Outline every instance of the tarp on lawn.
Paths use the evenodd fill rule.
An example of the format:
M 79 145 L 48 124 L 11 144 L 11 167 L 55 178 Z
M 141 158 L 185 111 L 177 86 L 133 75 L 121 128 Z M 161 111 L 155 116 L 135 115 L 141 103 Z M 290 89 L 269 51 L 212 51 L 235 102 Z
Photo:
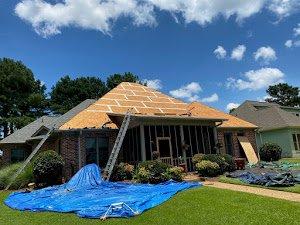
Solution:
M 84 167 L 74 175 L 72 179 L 66 184 L 54 186 L 34 191 L 28 193 L 24 192 L 17 192 L 13 193 L 5 200 L 5 204 L 13 209 L 33 211 L 74 212 L 81 217 L 93 218 L 110 217 L 130 217 L 141 213 L 148 209 L 152 208 L 166 201 L 178 192 L 202 185 L 196 182 L 180 182 L 170 181 L 156 185 L 148 184 L 136 184 L 116 182 L 107 182 L 102 180 L 99 167 L 95 164 L 91 164 Z

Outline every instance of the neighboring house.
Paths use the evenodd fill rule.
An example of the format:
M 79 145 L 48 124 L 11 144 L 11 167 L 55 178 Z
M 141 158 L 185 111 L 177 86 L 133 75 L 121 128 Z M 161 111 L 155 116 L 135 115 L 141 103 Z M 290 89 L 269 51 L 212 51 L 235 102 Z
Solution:
M 281 106 L 275 103 L 262 102 L 252 101 L 245 101 L 244 103 L 234 110 L 231 114 L 245 120 L 249 121 L 254 124 L 256 124 L 259 128 L 257 131 L 257 141 L 258 147 L 267 142 L 277 143 L 283 150 L 282 157 L 293 157 L 300 156 L 300 107 L 289 107 Z
M 123 82 L 98 100 L 86 100 L 62 116 L 56 117 L 43 117 L 39 119 L 0 141 L 0 148 L 4 150 L 4 162 L 9 163 L 24 160 L 26 157 L 39 142 L 45 133 L 51 129 L 55 129 L 40 150 L 53 149 L 63 156 L 66 164 L 64 173 L 67 178 L 71 177 L 79 168 L 90 163 L 95 163 L 103 168 L 106 164 L 125 114 L 130 108 L 133 112 L 118 160 L 135 164 L 139 162 L 152 159 L 154 151 L 158 151 L 162 161 L 174 165 L 185 162 L 189 170 L 193 170 L 192 159 L 193 155 L 199 153 L 205 154 L 218 152 L 231 154 L 235 157 L 244 157 L 241 146 L 238 141 L 239 136 L 243 136 L 256 150 L 255 135 L 256 126 L 252 124 L 196 102 L 189 104 L 176 99 L 145 86 L 134 83 Z

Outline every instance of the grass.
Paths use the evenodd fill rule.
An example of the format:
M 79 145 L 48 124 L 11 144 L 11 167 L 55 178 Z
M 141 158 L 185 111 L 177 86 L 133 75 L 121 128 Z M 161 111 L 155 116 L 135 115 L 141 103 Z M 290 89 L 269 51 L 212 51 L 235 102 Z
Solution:
M 243 182 L 237 178 L 231 178 L 224 176 L 220 176 L 218 179 L 218 181 L 225 183 L 235 184 L 240 185 L 256 187 L 268 189 L 283 191 L 289 192 L 298 193 L 300 194 L 300 185 L 298 184 L 294 185 L 296 186 L 286 187 L 269 187 L 257 185 L 249 184 Z
M 0 169 L 0 190 L 5 188 L 8 184 L 10 181 L 11 177 L 15 174 L 22 164 L 22 161 L 21 163 L 17 163 L 9 165 Z M 21 188 L 25 186 L 29 183 L 33 181 L 32 165 L 28 165 L 24 170 L 17 178 L 11 186 L 12 189 L 17 189 Z
M 285 224 L 294 225 L 299 224 L 300 207 L 300 203 L 291 202 L 287 201 L 227 190 L 223 190 L 210 187 L 202 187 L 180 193 L 170 200 L 161 205 L 133 218 L 127 219 L 110 219 L 103 221 L 92 219 L 83 219 L 79 218 L 74 214 L 52 213 L 46 212 L 41 213 L 33 212 L 23 212 L 11 209 L 4 205 L 3 201 L 10 192 L 0 192 L 0 224 L 12 225 L 15 224 L 21 225 L 34 224 L 48 225 L 53 224 L 61 224 L 66 225 L 70 224 L 91 225 L 95 224 L 114 225 L 157 224 L 155 225 L 184 224 L 235 224 L 239 225 L 256 224 Z

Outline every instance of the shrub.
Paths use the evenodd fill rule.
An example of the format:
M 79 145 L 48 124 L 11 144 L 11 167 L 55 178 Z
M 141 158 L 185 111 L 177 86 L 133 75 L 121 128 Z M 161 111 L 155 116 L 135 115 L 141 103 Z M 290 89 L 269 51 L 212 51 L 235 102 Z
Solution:
M 10 188 L 15 190 L 21 188 L 27 187 L 27 184 L 33 182 L 34 180 L 33 178 L 32 165 L 30 164 L 26 166 L 26 167 L 16 179 L 12 184 Z M 4 189 L 8 185 L 11 180 L 10 180 L 20 167 L 21 167 L 22 163 L 15 163 L 17 164 L 12 164 L 8 166 L 1 168 L 0 173 L 0 189 Z
M 169 178 L 167 171 L 170 167 L 170 166 L 158 160 L 154 160 L 152 161 L 146 161 L 139 164 L 137 170 L 136 174 L 136 178 L 139 182 L 144 183 L 152 183 L 154 184 L 163 182 L 168 180 Z
M 42 184 L 49 185 L 59 184 L 61 182 L 62 172 L 62 171 L 64 164 L 63 158 L 58 154 L 54 151 L 50 150 L 43 152 L 38 155 L 33 162 L 33 172 L 34 178 L 36 183 Z
M 177 181 L 179 182 L 183 180 L 183 176 L 184 170 L 182 167 L 172 167 L 167 169 L 167 173 L 170 179 L 175 180 L 173 181 Z
M 228 167 L 228 165 L 223 156 L 219 154 L 207 154 L 203 156 L 203 160 L 205 160 L 217 163 L 219 167 L 220 173 L 224 173 Z
M 220 169 L 219 165 L 215 162 L 213 162 L 206 160 L 202 160 L 202 161 L 196 164 L 196 171 L 197 171 L 199 175 L 204 176 L 210 177 L 214 177 L 220 174 Z
M 201 161 L 203 160 L 204 154 L 195 154 L 192 159 L 193 164 L 195 165 Z
M 281 157 L 282 150 L 280 146 L 276 144 L 272 143 L 265 143 L 260 149 L 260 159 L 264 161 L 270 162 L 271 161 L 277 161 L 282 158 Z
M 133 177 L 134 170 L 134 166 L 127 163 L 120 163 L 120 164 L 116 166 L 112 175 L 112 180 L 114 181 L 118 181 L 131 180 Z
M 159 151 L 153 151 L 152 156 L 153 160 L 156 160 L 160 158 L 160 154 Z
M 232 156 L 227 154 L 223 154 L 222 156 L 225 160 L 225 161 L 227 164 L 225 168 L 225 172 L 232 172 L 236 170 L 236 164 Z

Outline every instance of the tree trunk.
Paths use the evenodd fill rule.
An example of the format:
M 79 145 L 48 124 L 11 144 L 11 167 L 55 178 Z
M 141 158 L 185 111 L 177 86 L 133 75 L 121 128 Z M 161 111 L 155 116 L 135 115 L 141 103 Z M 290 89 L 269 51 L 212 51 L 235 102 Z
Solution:
M 3 124 L 3 130 L 4 138 L 8 136 L 8 131 L 9 131 L 8 127 L 8 123 L 6 122 L 4 123 Z

